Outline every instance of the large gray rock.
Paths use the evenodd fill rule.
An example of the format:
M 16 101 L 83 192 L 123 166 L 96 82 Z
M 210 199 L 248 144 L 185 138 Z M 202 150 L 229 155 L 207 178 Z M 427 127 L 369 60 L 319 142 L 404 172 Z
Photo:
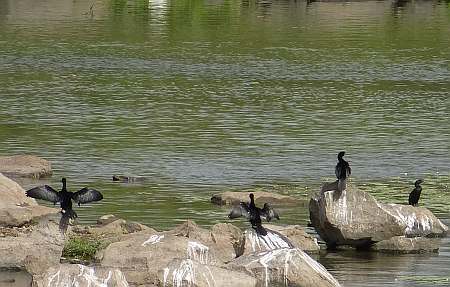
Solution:
M 353 186 L 348 186 L 346 190 L 339 192 L 332 190 L 327 191 L 323 190 L 318 196 L 314 197 L 310 200 L 310 219 L 317 232 L 329 247 L 335 247 L 339 245 L 350 245 L 355 247 L 366 248 L 376 242 L 389 239 L 397 236 L 416 237 L 420 236 L 425 237 L 437 237 L 446 235 L 448 228 L 426 208 L 395 204 L 387 204 L 379 203 L 374 197 L 367 193 L 359 190 Z
M 185 237 L 202 243 L 210 248 L 219 261 L 226 263 L 243 254 L 245 241 L 244 240 L 244 236 L 241 230 L 237 227 L 228 223 L 220 223 L 213 226 L 208 230 L 200 227 L 192 221 L 189 220 L 171 230 L 165 233 Z
M 290 196 L 283 195 L 275 193 L 265 192 L 261 191 L 251 192 L 254 194 L 256 203 L 261 205 L 265 203 L 278 204 L 294 204 L 299 203 L 299 200 Z M 222 192 L 224 193 L 214 194 L 211 199 L 211 202 L 218 205 L 231 205 L 236 204 L 240 202 L 245 202 L 249 201 L 249 196 L 250 192 Z
M 59 209 L 42 206 L 38 205 L 34 199 L 27 197 L 23 188 L 14 181 L 0 173 L 0 227 L 3 226 L 11 227 L 16 226 L 22 226 L 33 221 L 38 221 L 39 219 L 59 213 Z
M 226 266 L 232 270 L 244 270 L 257 278 L 260 283 L 258 286 L 276 286 L 280 285 L 285 286 L 312 287 L 335 287 L 340 285 L 336 279 L 321 265 L 300 249 L 286 248 L 281 248 L 270 251 L 262 252 L 256 252 L 246 256 L 241 256 Z
M 153 234 L 149 232 L 141 233 L 130 234 L 126 240 L 110 244 L 103 252 L 101 259 L 101 265 L 106 267 L 119 268 L 124 272 L 129 283 L 138 285 L 147 284 L 157 284 L 158 280 L 158 272 L 166 268 L 171 261 L 175 259 L 190 259 L 205 264 L 215 264 L 220 263 L 207 246 L 201 243 L 182 236 L 175 236 L 170 234 L 158 233 Z
M 40 275 L 33 276 L 33 286 L 38 287 L 64 287 L 68 286 L 87 287 L 95 286 L 112 287 L 127 287 L 129 286 L 123 273 L 118 269 L 111 269 L 100 267 L 95 267 L 95 268 L 77 264 L 61 264 L 61 265 L 50 268 Z
M 46 222 L 42 221 L 38 224 L 22 230 L 18 230 L 16 234 L 10 234 L 11 236 L 0 237 L 0 268 L 14 268 L 25 269 L 31 274 L 40 274 L 50 267 L 59 264 L 60 259 L 64 245 L 64 238 L 59 229 L 58 223 L 52 220 Z
M 185 286 L 196 287 L 209 287 L 213 286 L 228 287 L 256 287 L 258 282 L 257 282 L 256 278 L 242 272 L 233 271 L 218 267 L 199 263 L 199 262 L 188 259 L 180 260 L 182 259 L 175 259 L 168 264 L 168 266 L 159 272 L 159 279 L 158 286 L 177 287 Z
M 0 173 L 2 173 L 9 177 L 26 177 L 38 179 L 43 177 L 50 176 L 52 173 L 51 165 L 49 161 L 32 155 L 15 155 L 13 156 L 0 156 Z

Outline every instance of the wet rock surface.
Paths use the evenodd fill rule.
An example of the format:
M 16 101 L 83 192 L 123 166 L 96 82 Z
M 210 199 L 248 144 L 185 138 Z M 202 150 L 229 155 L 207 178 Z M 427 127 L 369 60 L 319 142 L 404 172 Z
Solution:
M 17 178 L 18 177 L 26 177 L 38 179 L 44 177 L 51 176 L 52 172 L 51 163 L 44 159 L 31 155 L 16 155 L 12 156 L 0 156 L 0 172 L 9 177 Z
M 285 195 L 275 193 L 260 191 L 256 191 L 251 193 L 253 193 L 255 197 L 255 202 L 258 204 L 263 204 L 267 202 L 273 204 L 294 204 L 299 203 L 299 200 L 293 197 Z M 224 192 L 222 193 L 214 194 L 211 198 L 211 203 L 219 205 L 230 205 L 237 204 L 240 202 L 249 202 L 249 192 Z
M 358 248 L 369 248 L 372 244 L 399 236 L 414 237 L 439 237 L 443 236 L 447 233 L 448 229 L 432 212 L 425 208 L 406 205 L 379 203 L 374 197 L 367 193 L 359 190 L 353 186 L 349 186 L 346 191 L 338 192 L 334 190 L 328 191 L 323 190 L 320 194 L 310 200 L 310 216 L 311 222 L 322 239 L 326 242 L 329 247 L 335 247 L 341 245 L 349 245 Z
M 404 254 L 409 253 L 415 253 L 438 252 L 440 245 L 440 240 L 436 238 L 418 237 L 413 237 L 413 238 L 402 236 L 397 236 L 389 239 L 378 242 L 373 245 L 372 248 L 374 250 L 386 253 L 400 253 Z

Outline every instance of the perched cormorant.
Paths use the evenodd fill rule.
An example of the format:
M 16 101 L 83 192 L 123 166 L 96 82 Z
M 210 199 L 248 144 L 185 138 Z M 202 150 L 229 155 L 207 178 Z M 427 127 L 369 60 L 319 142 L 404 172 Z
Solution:
M 262 209 L 257 207 L 256 206 L 254 200 L 254 194 L 250 192 L 249 196 L 250 198 L 250 202 L 240 202 L 240 204 L 233 207 L 230 212 L 228 216 L 231 219 L 237 218 L 242 216 L 246 218 L 251 222 L 252 228 L 254 228 L 258 234 L 265 235 L 268 233 L 262 226 L 261 216 L 265 217 L 268 222 L 275 218 L 279 220 L 279 216 L 277 212 L 267 203 L 265 203 Z
M 409 205 L 417 206 L 421 194 L 422 188 L 420 185 L 422 182 L 423 184 L 423 180 L 419 179 L 420 180 L 415 181 L 414 186 L 415 184 L 415 187 L 411 192 L 409 196 Z
M 342 190 L 346 189 L 346 180 L 351 174 L 351 169 L 347 161 L 344 160 L 343 157 L 346 153 L 343 151 L 338 153 L 338 162 L 335 168 L 335 173 L 338 180 L 338 191 L 342 191 Z
M 74 193 L 67 191 L 66 184 L 66 179 L 62 177 L 62 182 L 63 186 L 60 192 L 58 192 L 51 187 L 47 185 L 36 187 L 26 191 L 26 195 L 33 198 L 49 201 L 55 204 L 59 202 L 62 210 L 62 216 L 59 225 L 60 230 L 63 234 L 67 230 L 68 224 L 70 219 L 74 219 L 78 217 L 76 213 L 72 208 L 72 200 L 79 204 L 78 205 L 91 202 L 96 201 L 103 199 L 103 197 L 101 193 L 93 189 L 90 189 L 86 187 Z

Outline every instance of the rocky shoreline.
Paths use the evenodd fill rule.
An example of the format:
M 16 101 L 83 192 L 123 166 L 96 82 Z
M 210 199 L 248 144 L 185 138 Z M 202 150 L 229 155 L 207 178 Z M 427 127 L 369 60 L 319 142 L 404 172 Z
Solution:
M 41 206 L 33 199 L 26 196 L 23 188 L 11 179 L 0 173 L 0 269 L 25 270 L 32 278 L 32 286 L 143 286 L 231 286 L 301 286 L 305 287 L 340 286 L 339 282 L 320 264 L 308 255 L 321 251 L 317 239 L 306 233 L 303 227 L 296 225 L 288 226 L 264 225 L 268 232 L 266 236 L 259 235 L 252 228 L 244 231 L 229 223 L 219 223 L 206 230 L 189 219 L 171 230 L 163 231 L 135 222 L 129 222 L 112 215 L 106 215 L 99 218 L 97 224 L 92 226 L 70 226 L 66 235 L 62 235 L 58 227 L 59 209 Z M 330 249 L 352 248 L 395 253 L 435 252 L 439 249 L 439 238 L 448 233 L 448 228 L 426 208 L 403 205 L 378 203 L 371 195 L 349 184 L 346 190 L 338 192 L 331 187 L 336 183 L 324 184 L 323 189 L 311 199 L 309 208 L 311 223 Z M 94 238 L 97 243 L 90 260 L 74 260 L 63 256 L 68 244 L 74 238 Z M 255 192 L 256 201 L 277 202 L 281 204 L 296 204 L 297 199 L 272 193 Z M 246 199 L 247 193 L 234 192 L 213 195 L 211 201 L 216 204 L 230 204 Z

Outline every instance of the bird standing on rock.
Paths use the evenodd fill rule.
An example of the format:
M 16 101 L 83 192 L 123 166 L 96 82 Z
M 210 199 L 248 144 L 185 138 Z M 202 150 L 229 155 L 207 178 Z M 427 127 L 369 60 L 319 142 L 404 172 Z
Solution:
M 351 174 L 351 169 L 349 163 L 343 159 L 345 152 L 343 151 L 338 153 L 338 162 L 335 168 L 335 173 L 338 180 L 338 191 L 342 191 L 346 189 L 346 183 L 347 179 Z
M 280 220 L 278 213 L 267 203 L 265 203 L 262 209 L 257 207 L 256 206 L 254 200 L 254 194 L 250 192 L 249 196 L 250 198 L 250 202 L 240 202 L 239 205 L 235 205 L 231 210 L 228 216 L 231 219 L 237 218 L 243 216 L 247 218 L 250 222 L 252 226 L 258 234 L 263 235 L 267 235 L 267 231 L 262 227 L 262 223 L 261 216 L 265 217 L 269 223 L 273 218 Z
M 419 185 L 424 182 L 423 181 L 422 179 L 418 179 L 420 180 L 416 180 L 414 184 L 415 186 L 415 187 L 411 192 L 409 196 L 409 205 L 417 206 L 419 201 L 422 189 L 423 188 Z
M 93 189 L 90 189 L 86 187 L 74 193 L 67 190 L 66 185 L 66 179 L 62 177 L 62 182 L 63 186 L 60 192 L 47 185 L 36 187 L 26 191 L 26 195 L 33 198 L 38 199 L 45 200 L 54 203 L 52 204 L 60 203 L 62 216 L 59 225 L 60 231 L 64 234 L 67 229 L 70 219 L 74 219 L 78 217 L 77 213 L 72 209 L 72 200 L 79 204 L 78 205 L 91 202 L 98 201 L 103 199 L 103 195 L 99 192 Z

